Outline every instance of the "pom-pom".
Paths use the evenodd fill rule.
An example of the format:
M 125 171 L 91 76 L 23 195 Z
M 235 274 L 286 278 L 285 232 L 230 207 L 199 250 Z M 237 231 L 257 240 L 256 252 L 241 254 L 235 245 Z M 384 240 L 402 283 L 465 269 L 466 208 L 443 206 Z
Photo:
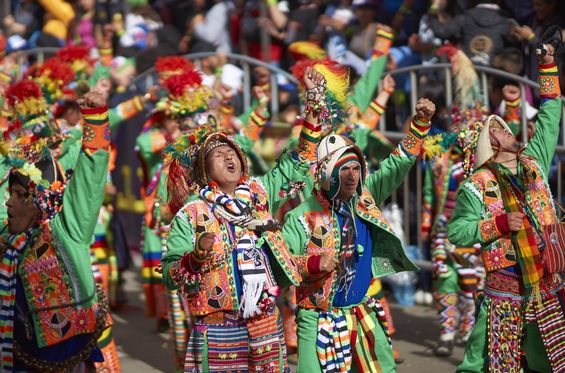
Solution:
M 200 72 L 196 70 L 189 70 L 178 75 L 174 75 L 166 79 L 163 83 L 164 88 L 168 90 L 171 96 L 175 97 L 179 97 L 185 94 L 189 88 L 193 88 L 200 87 L 202 83 L 202 76 Z
M 11 85 L 5 92 L 5 96 L 8 100 L 9 105 L 14 106 L 19 102 L 22 102 L 30 98 L 40 99 L 43 97 L 40 85 L 36 82 L 28 79 L 19 81 Z
M 167 74 L 176 74 L 181 73 L 187 70 L 193 70 L 194 66 L 186 58 L 178 56 L 169 56 L 165 57 L 160 57 L 156 60 L 155 67 L 156 72 L 160 75 Z

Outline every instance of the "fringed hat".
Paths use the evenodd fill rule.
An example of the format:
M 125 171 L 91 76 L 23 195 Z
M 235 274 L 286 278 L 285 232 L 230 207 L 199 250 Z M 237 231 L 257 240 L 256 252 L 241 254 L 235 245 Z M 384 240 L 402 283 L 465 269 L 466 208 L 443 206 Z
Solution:
M 51 105 L 65 96 L 71 93 L 67 87 L 75 78 L 75 73 L 70 64 L 61 61 L 57 58 L 49 58 L 44 64 L 39 67 L 35 73 L 35 81 L 39 83 L 47 103 Z
M 468 128 L 460 132 L 458 140 L 464 154 L 463 165 L 465 176 L 467 177 L 475 170 L 479 168 L 487 162 L 494 154 L 490 140 L 490 135 L 489 130 L 491 126 L 502 128 L 512 133 L 510 128 L 502 118 L 496 115 L 490 115 L 486 120 L 473 122 Z
M 89 47 L 82 45 L 77 45 L 75 46 L 67 46 L 62 48 L 57 51 L 56 55 L 62 62 L 69 63 L 76 75 L 76 80 L 88 80 L 92 69 L 94 65 L 94 60 L 90 56 L 90 51 Z
M 339 169 L 350 160 L 356 160 L 361 166 L 361 177 L 357 189 L 357 193 L 361 194 L 364 182 L 367 172 L 367 165 L 362 151 L 350 138 L 335 134 L 330 134 L 322 139 L 318 147 L 317 156 L 316 181 L 326 193 L 327 197 L 331 200 L 338 194 L 340 186 L 339 173 Z
M 176 142 L 167 146 L 164 152 L 166 156 L 170 159 L 169 171 L 167 183 L 167 187 L 169 195 L 169 207 L 174 214 L 183 206 L 189 196 L 198 192 L 199 189 L 209 184 L 211 181 L 206 171 L 206 157 L 214 148 L 224 145 L 230 146 L 237 154 L 242 166 L 242 177 L 247 177 L 249 172 L 245 154 L 236 142 L 224 131 L 218 131 L 208 126 L 204 125 L 197 129 L 194 133 L 182 135 Z
M 3 157 L 2 163 L 10 169 L 9 184 L 18 183 L 25 187 L 32 197 L 40 212 L 40 224 L 51 220 L 60 209 L 62 201 L 62 196 L 68 178 L 64 175 L 55 159 L 50 155 L 50 148 L 58 144 L 62 137 L 58 128 L 50 113 L 46 108 L 46 104 L 38 84 L 31 80 L 23 80 L 10 87 L 6 93 L 7 99 L 12 109 L 16 114 L 12 117 L 15 119 L 3 135 L 3 139 L 0 145 L 0 152 Z
M 210 88 L 202 84 L 202 75 L 197 69 L 184 71 L 184 72 L 178 75 L 171 76 L 163 81 L 163 86 L 166 90 L 168 94 L 157 102 L 155 110 L 164 112 L 166 116 L 174 118 L 185 118 L 192 115 L 206 111 L 209 98 L 213 95 Z
M 9 119 L 10 125 L 3 135 L 5 141 L 19 142 L 31 140 L 34 141 L 40 138 L 52 140 L 58 136 L 58 128 L 51 113 L 48 109 L 48 105 L 43 95 L 40 85 L 36 82 L 30 79 L 24 79 L 13 84 L 6 90 L 5 95 L 9 108 Z
M 317 103 L 318 107 L 312 108 L 320 112 L 319 119 L 334 130 L 342 124 L 346 122 L 348 109 L 347 100 L 347 93 L 349 86 L 349 70 L 345 67 L 334 61 L 327 59 L 321 60 L 305 60 L 297 62 L 291 69 L 293 74 L 299 82 L 303 92 L 305 89 L 303 79 L 306 68 L 311 67 L 315 70 L 323 75 L 326 81 L 326 88 L 325 97 L 321 102 Z

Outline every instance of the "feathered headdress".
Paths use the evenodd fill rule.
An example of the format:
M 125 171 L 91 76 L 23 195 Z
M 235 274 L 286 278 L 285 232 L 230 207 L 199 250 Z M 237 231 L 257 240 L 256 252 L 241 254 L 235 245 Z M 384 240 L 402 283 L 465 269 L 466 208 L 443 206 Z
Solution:
M 29 79 L 17 82 L 6 90 L 6 97 L 12 113 L 10 126 L 3 134 L 3 138 L 0 144 L 0 151 L 3 157 L 2 162 L 11 169 L 10 180 L 15 178 L 28 189 L 41 213 L 41 222 L 46 222 L 53 218 L 60 208 L 62 195 L 66 184 L 66 178 L 60 177 L 51 178 L 44 172 L 46 168 L 50 168 L 49 176 L 61 174 L 55 161 L 51 158 L 50 149 L 62 139 L 59 129 L 50 113 L 38 83 Z
M 40 85 L 44 96 L 48 104 L 52 104 L 61 99 L 64 95 L 68 94 L 67 86 L 75 79 L 75 73 L 70 64 L 63 62 L 57 58 L 51 58 L 38 68 L 35 74 L 35 79 Z
M 297 62 L 291 69 L 292 73 L 299 82 L 303 92 L 305 88 L 303 79 L 305 70 L 310 67 L 323 75 L 326 81 L 326 91 L 324 100 L 318 104 L 320 111 L 319 119 L 334 129 L 345 122 L 347 118 L 348 107 L 347 102 L 347 93 L 349 86 L 349 70 L 345 67 L 334 61 L 327 59 L 321 60 L 305 60 Z
M 208 176 L 205 168 L 206 154 L 215 147 L 221 145 L 227 145 L 235 150 L 241 163 L 242 167 L 243 177 L 247 177 L 248 173 L 248 168 L 245 154 L 236 142 L 224 131 L 218 131 L 207 125 L 203 125 L 190 134 L 185 134 L 179 137 L 174 143 L 169 145 L 165 148 L 164 153 L 170 162 L 167 184 L 167 188 L 169 199 L 169 208 L 175 214 L 186 202 L 187 198 L 209 183 Z
M 182 118 L 205 111 L 207 108 L 208 99 L 212 96 L 212 92 L 210 88 L 202 84 L 202 76 L 200 72 L 195 69 L 185 71 L 181 74 L 171 76 L 163 81 L 163 87 L 168 93 L 168 95 L 159 100 L 156 105 L 156 110 L 163 112 L 168 116 L 175 118 Z
M 87 46 L 81 45 L 77 45 L 75 46 L 67 46 L 62 48 L 57 51 L 56 57 L 63 62 L 69 63 L 76 75 L 77 80 L 87 80 L 91 70 L 94 65 L 94 60 L 90 56 L 90 50 Z

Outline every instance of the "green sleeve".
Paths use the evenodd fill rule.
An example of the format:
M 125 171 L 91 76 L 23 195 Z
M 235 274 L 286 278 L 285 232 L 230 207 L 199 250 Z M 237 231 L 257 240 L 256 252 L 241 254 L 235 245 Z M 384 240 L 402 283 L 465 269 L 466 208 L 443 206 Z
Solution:
M 372 60 L 366 73 L 358 80 L 353 89 L 353 94 L 349 99 L 349 103 L 356 106 L 359 110 L 359 112 L 364 113 L 372 100 L 375 91 L 384 71 L 386 64 L 387 56 L 384 55 Z
M 73 174 L 65 191 L 63 197 L 63 206 L 61 210 L 54 219 L 54 224 L 70 239 L 78 243 L 89 244 L 91 240 L 97 220 L 100 207 L 103 201 L 104 195 L 104 185 L 106 184 L 107 178 L 109 155 L 107 151 L 99 150 L 90 155 L 83 151 L 79 156 Z
M 289 212 L 291 213 L 286 214 L 285 221 L 282 230 L 283 237 L 293 255 L 303 255 L 305 246 L 308 238 L 306 234 L 305 227 L 300 223 L 299 219 L 294 212 Z
M 234 140 L 240 147 L 245 153 L 247 153 L 251 151 L 254 145 L 254 141 L 249 138 L 248 137 L 238 133 L 233 136 Z
M 251 115 L 252 112 L 254 111 L 258 104 L 258 100 L 254 99 L 253 100 L 250 107 L 238 117 L 238 120 L 242 122 L 241 123 L 247 124 Z
M 119 125 L 128 120 L 132 118 L 139 113 L 143 111 L 144 107 L 143 101 L 141 96 L 136 96 L 131 99 L 122 102 L 114 107 L 109 109 L 109 124 L 111 130 L 115 130 Z
M 387 199 L 401 184 L 415 162 L 416 157 L 410 156 L 400 156 L 395 154 L 391 154 L 380 163 L 380 168 L 369 176 L 366 180 L 364 185 L 372 195 L 377 205 L 379 205 Z
M 424 206 L 429 206 L 430 208 L 429 213 L 432 214 L 431 208 L 435 205 L 435 195 L 433 185 L 434 178 L 433 171 L 433 163 L 430 162 L 426 167 L 424 179 L 424 183 L 422 191 Z
M 538 118 L 535 125 L 535 132 L 526 149 L 524 154 L 534 157 L 539 163 L 547 177 L 551 163 L 557 144 L 559 136 L 559 131 L 562 112 L 561 98 L 557 99 L 550 99 L 542 103 L 538 114 Z
M 467 184 L 463 184 L 458 189 L 456 197 L 456 204 L 450 220 L 448 224 L 448 237 L 450 242 L 457 246 L 465 247 L 469 247 L 477 243 L 486 243 L 482 236 L 479 228 L 482 221 L 482 204 L 478 197 L 467 187 Z
M 304 181 L 310 176 L 309 171 L 309 166 L 308 162 L 303 162 L 293 159 L 288 152 L 284 152 L 281 156 L 275 167 L 264 176 L 259 177 L 259 179 L 263 184 L 267 193 L 271 213 L 276 211 L 285 203 L 289 196 L 282 197 L 278 194 L 288 185 L 289 180 L 297 182 Z
M 162 171 L 159 178 L 156 193 L 156 202 L 159 202 L 161 204 L 167 204 L 167 191 L 166 184 L 167 174 Z M 161 213 L 161 209 L 156 207 L 153 212 L 154 218 L 161 220 L 165 224 L 169 224 L 170 222 L 165 220 L 165 217 Z
M 176 284 L 170 276 L 169 270 L 171 265 L 181 259 L 185 253 L 194 251 L 195 241 L 194 228 L 192 224 L 185 220 L 184 215 L 176 215 L 171 224 L 171 229 L 167 241 L 167 250 L 164 254 L 161 260 L 161 264 L 163 268 L 163 281 L 167 287 L 173 290 L 177 288 Z

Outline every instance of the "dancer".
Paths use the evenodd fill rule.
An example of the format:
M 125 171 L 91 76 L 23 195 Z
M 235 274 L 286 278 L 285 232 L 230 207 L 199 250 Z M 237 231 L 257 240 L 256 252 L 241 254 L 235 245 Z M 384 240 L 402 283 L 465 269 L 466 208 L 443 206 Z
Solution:
M 360 371 L 364 372 L 395 371 L 395 364 L 388 334 L 385 312 L 378 301 L 366 296 L 372 278 L 416 268 L 406 256 L 399 240 L 383 218 L 378 207 L 401 183 L 415 161 L 430 127 L 429 119 L 434 115 L 435 107 L 431 101 L 421 98 L 416 105 L 416 115 L 411 123 L 410 131 L 389 157 L 382 161 L 380 169 L 367 177 L 367 169 L 363 154 L 351 139 L 332 133 L 320 142 L 317 156 L 318 178 L 321 184 L 307 200 L 287 214 L 283 232 L 285 240 L 293 251 L 303 281 L 297 289 L 298 357 L 298 372 Z
M 463 170 L 471 176 L 458 190 L 455 209 L 448 227 L 449 240 L 455 245 L 468 246 L 480 243 L 484 265 L 487 272 L 484 296 L 479 303 L 479 310 L 476 324 L 468 341 L 463 362 L 458 368 L 458 372 L 481 372 L 492 371 L 519 372 L 523 370 L 545 372 L 565 372 L 565 355 L 562 343 L 565 338 L 564 285 L 559 273 L 564 268 L 548 268 L 544 257 L 550 249 L 550 242 L 545 242 L 544 233 L 548 225 L 558 222 L 546 176 L 557 144 L 562 107 L 557 69 L 554 59 L 554 49 L 560 44 L 538 45 L 539 77 L 541 102 L 534 134 L 527 147 L 521 147 L 503 120 L 495 115 L 475 123 L 461 136 L 465 160 Z

